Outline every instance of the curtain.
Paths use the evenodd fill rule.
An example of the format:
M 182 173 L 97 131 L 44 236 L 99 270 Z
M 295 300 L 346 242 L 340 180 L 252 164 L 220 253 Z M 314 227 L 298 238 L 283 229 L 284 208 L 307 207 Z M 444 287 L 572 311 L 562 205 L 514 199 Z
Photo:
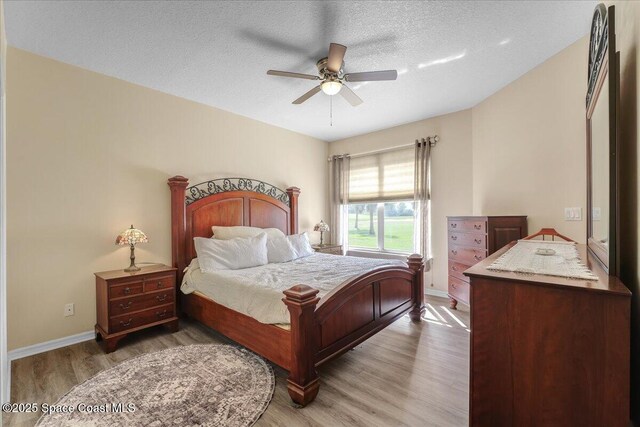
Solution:
M 423 138 L 420 140 L 416 140 L 415 147 L 414 204 L 415 204 L 414 215 L 414 238 L 415 250 L 424 257 L 426 263 L 431 259 L 430 234 L 430 168 L 431 146 L 428 138 Z
M 350 203 L 375 203 L 389 201 L 413 200 L 414 196 L 414 149 L 404 149 L 389 151 L 352 158 L 350 162 L 349 191 L 348 199 Z
M 332 243 L 343 245 L 343 252 L 347 250 L 348 224 L 348 210 L 350 163 L 350 157 L 347 155 L 337 155 L 330 158 L 330 195 L 331 223 L 330 234 Z

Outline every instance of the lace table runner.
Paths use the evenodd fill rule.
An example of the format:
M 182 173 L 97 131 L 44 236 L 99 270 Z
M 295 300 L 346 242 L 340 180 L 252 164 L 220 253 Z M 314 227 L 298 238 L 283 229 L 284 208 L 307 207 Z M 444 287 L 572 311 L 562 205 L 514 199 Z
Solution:
M 575 243 L 533 240 L 519 240 L 515 245 L 490 265 L 487 269 L 497 271 L 506 271 L 527 274 L 537 274 L 589 280 L 598 280 L 597 276 L 580 260 Z M 537 253 L 551 250 L 555 252 L 551 255 L 544 255 Z

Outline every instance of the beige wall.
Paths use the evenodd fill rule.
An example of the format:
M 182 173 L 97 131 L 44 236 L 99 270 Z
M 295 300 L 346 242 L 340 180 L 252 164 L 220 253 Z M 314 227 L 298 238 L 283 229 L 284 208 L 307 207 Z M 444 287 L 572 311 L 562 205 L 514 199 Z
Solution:
M 552 227 L 577 241 L 584 242 L 586 238 L 586 182 L 585 99 L 587 76 L 588 37 L 584 37 L 473 108 L 473 171 L 474 213 L 483 215 L 516 214 L 528 215 L 529 231 L 534 232 L 543 227 Z M 564 207 L 582 207 L 583 220 L 572 222 L 564 220 Z
M 113 245 L 117 234 L 132 223 L 148 234 L 151 243 L 140 245 L 136 252 L 138 261 L 170 263 L 170 227 L 168 178 L 179 173 L 194 181 L 227 176 L 245 176 L 261 179 L 281 187 L 300 186 L 300 230 L 310 230 L 319 219 L 327 216 L 327 143 L 319 140 L 22 51 L 8 48 L 8 254 L 9 348 L 13 349 L 90 330 L 95 322 L 95 294 L 93 272 L 126 267 L 128 263 L 129 249 Z M 75 317 L 63 317 L 63 305 L 75 302 Z
M 640 2 L 615 1 L 608 3 L 616 6 L 616 32 L 617 48 L 620 52 L 621 71 L 620 76 L 620 115 L 619 119 L 620 139 L 620 160 L 621 176 L 620 191 L 621 205 L 620 212 L 621 278 L 632 293 L 631 334 L 631 400 L 632 418 L 636 425 L 640 425 L 640 254 L 638 246 L 640 241 L 640 217 L 638 208 L 640 172 L 638 168 L 640 157 L 638 149 L 638 137 L 640 133 L 640 72 L 637 67 L 640 62 Z
M 5 234 L 6 203 L 5 172 L 6 164 L 5 160 L 6 122 L 5 106 L 6 72 L 6 51 L 7 47 L 4 20 L 4 7 L 3 0 L 0 0 L 0 403 L 4 403 L 9 400 L 10 385 L 8 379 L 8 375 L 9 369 L 7 357 L 6 292 L 6 270 L 5 265 L 6 257 Z M 0 413 L 0 425 L 4 416 Z
M 432 270 L 425 285 L 427 289 L 432 289 L 447 292 L 447 238 L 446 215 L 470 215 L 472 210 L 472 184 L 471 109 L 459 112 L 445 115 L 330 143 L 329 148 L 331 154 L 340 154 L 344 153 L 355 154 L 414 143 L 416 139 L 437 134 L 441 140 L 432 151 L 432 239 L 433 261 Z

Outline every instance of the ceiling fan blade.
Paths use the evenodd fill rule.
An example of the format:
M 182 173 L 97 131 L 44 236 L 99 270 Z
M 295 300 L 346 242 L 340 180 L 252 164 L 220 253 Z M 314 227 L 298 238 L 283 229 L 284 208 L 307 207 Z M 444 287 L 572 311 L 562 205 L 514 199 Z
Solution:
M 327 69 L 332 72 L 338 73 L 342 66 L 346 50 L 346 46 L 334 43 L 331 43 L 330 45 L 327 63 Z
M 351 82 L 377 81 L 397 80 L 397 70 L 385 70 L 383 71 L 374 71 L 368 72 L 350 73 L 345 75 L 345 80 Z
M 285 77 L 298 78 L 303 79 L 314 80 L 318 80 L 319 78 L 320 77 L 308 74 L 282 71 L 274 70 L 268 70 L 267 73 L 269 75 Z
M 302 103 L 304 102 L 316 94 L 321 91 L 321 85 L 318 85 L 291 103 L 297 105 Z
M 339 93 L 354 107 L 359 105 L 363 103 L 363 100 L 356 94 L 350 88 L 343 84 L 341 89 Z

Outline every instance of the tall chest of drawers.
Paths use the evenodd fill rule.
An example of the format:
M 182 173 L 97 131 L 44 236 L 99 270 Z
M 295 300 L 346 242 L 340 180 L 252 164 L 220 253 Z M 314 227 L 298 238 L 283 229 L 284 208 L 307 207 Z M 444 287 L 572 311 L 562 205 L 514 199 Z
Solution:
M 157 325 L 165 325 L 174 333 L 178 328 L 178 320 L 176 308 L 176 269 L 163 265 L 146 266 L 136 273 L 129 273 L 119 270 L 96 273 L 96 298 L 97 320 L 95 327 L 96 339 L 104 339 L 106 353 L 114 351 L 119 341 L 130 333 Z
M 511 242 L 527 236 L 527 216 L 451 216 L 447 218 L 448 246 L 448 293 L 450 300 L 450 308 L 455 309 L 459 301 L 469 305 L 470 299 L 469 278 L 462 273 L 467 269 Z

